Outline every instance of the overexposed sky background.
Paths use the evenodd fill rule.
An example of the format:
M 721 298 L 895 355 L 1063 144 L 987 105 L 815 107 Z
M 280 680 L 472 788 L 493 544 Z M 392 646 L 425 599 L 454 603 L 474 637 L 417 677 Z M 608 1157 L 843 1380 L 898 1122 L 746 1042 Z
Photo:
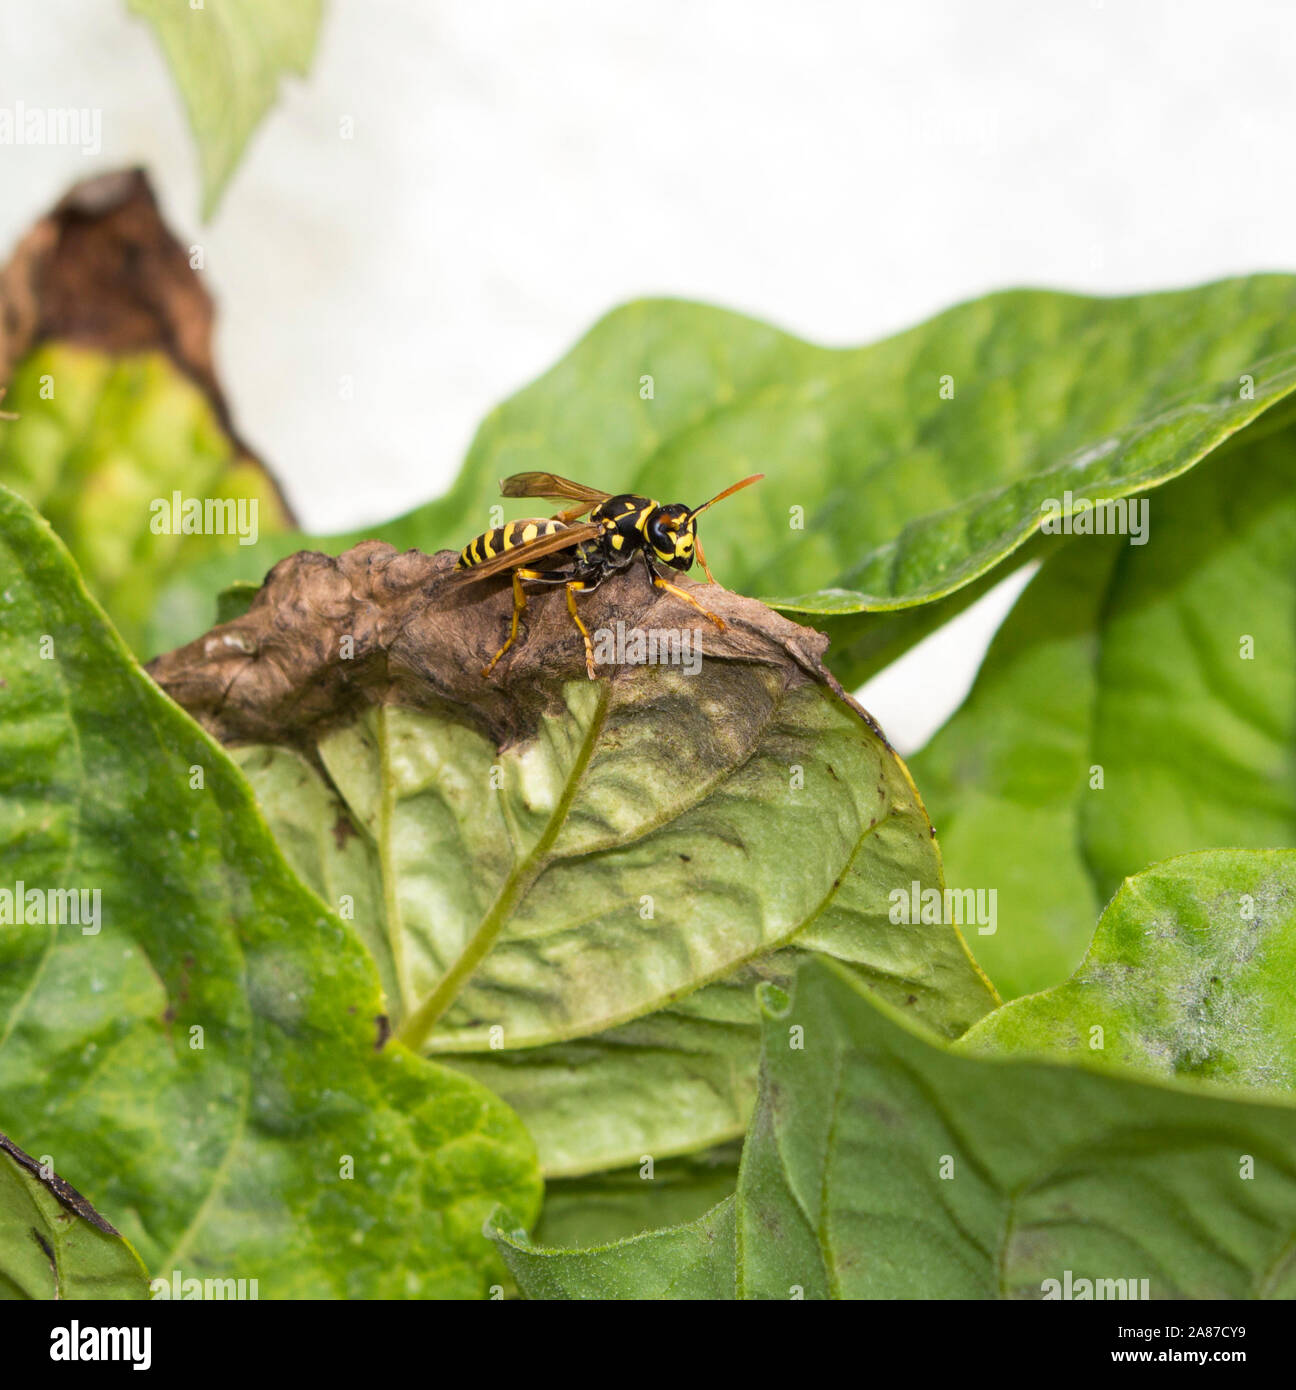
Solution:
M 1296 145 L 1296 6 L 1277 0 L 1230 6 L 1203 0 L 778 0 L 547 0 L 331 0 L 311 77 L 287 85 L 207 227 L 200 226 L 197 163 L 181 106 L 151 31 L 114 0 L 44 0 L 0 8 L 0 103 L 102 109 L 103 149 L 93 157 L 65 147 L 1 147 L 0 254 L 79 176 L 129 163 L 145 163 L 175 232 L 206 247 L 208 281 L 220 304 L 218 362 L 241 430 L 276 471 L 306 526 L 330 531 L 382 520 L 443 490 L 458 468 L 477 423 L 493 405 L 545 369 L 598 317 L 619 302 L 650 293 L 689 296 L 747 311 L 826 344 L 867 342 L 990 289 L 1027 284 L 1106 293 L 1165 287 L 1296 264 L 1296 188 L 1286 157 Z M 960 700 L 1007 598 L 994 595 L 867 688 L 863 696 L 903 750 L 917 746 Z M 353 398 L 340 399 L 341 378 L 354 378 Z

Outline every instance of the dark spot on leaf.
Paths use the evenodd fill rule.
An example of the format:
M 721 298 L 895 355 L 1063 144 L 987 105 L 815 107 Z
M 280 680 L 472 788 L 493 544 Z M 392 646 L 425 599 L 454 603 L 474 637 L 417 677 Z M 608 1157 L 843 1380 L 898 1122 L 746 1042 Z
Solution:
M 877 1100 L 862 1100 L 859 1105 L 862 1111 L 887 1129 L 893 1129 L 903 1127 L 905 1120 L 903 1113 L 900 1109 Z
M 34 1226 L 31 1230 L 31 1234 L 47 1258 L 57 1281 L 57 1265 L 53 1249 L 38 1230 Z
M 191 954 L 187 954 L 183 957 L 178 990 L 178 999 L 180 1003 L 186 1002 L 190 994 L 189 984 L 190 974 L 195 964 L 195 957 Z
M 774 1208 L 757 1213 L 757 1218 L 771 1240 L 777 1242 L 781 1236 L 784 1228 L 780 1213 Z
M 340 811 L 332 829 L 332 833 L 336 848 L 340 851 L 345 849 L 348 838 L 359 835 L 350 819 L 344 811 Z
M 381 1050 L 391 1035 L 390 1021 L 387 1015 L 381 1014 L 376 1017 L 377 1035 L 375 1050 Z

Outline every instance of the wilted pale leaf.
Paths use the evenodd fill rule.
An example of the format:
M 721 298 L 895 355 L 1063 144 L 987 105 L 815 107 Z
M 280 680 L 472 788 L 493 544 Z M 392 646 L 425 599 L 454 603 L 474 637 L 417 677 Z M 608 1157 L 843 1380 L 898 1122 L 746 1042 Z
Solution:
M 892 922 L 892 892 L 940 884 L 930 827 L 905 770 L 872 722 L 829 679 L 818 661 L 822 638 L 716 587 L 695 589 L 729 624 L 722 634 L 675 597 L 657 597 L 638 572 L 610 580 L 581 604 L 590 631 L 683 633 L 701 643 L 695 670 L 687 664 L 613 665 L 591 683 L 561 593 L 532 600 L 527 637 L 485 681 L 479 672 L 507 629 L 508 582 L 456 590 L 447 553 L 432 558 L 371 543 L 333 559 L 310 553 L 282 563 L 246 614 L 152 665 L 162 686 L 233 745 L 288 856 L 331 906 L 353 916 L 379 967 L 397 1037 L 460 1064 L 517 1105 L 538 1139 L 546 1172 L 570 1175 L 708 1147 L 740 1133 L 753 1098 L 757 1024 L 751 985 L 787 975 L 792 947 L 838 956 L 880 993 L 942 1033 L 955 1036 L 994 1002 L 956 927 Z

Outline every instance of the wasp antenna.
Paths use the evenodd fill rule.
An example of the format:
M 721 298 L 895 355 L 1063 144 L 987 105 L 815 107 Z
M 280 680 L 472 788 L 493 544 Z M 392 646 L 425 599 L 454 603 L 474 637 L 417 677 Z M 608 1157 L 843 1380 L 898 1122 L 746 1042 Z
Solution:
M 750 476 L 724 490 L 692 511 L 689 516 L 695 517 L 717 502 L 750 485 L 764 478 L 763 472 Z

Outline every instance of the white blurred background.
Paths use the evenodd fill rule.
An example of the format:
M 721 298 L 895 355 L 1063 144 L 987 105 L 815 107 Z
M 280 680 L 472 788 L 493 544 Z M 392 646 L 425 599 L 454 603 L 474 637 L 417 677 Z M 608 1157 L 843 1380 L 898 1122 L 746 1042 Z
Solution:
M 384 519 L 441 491 L 457 470 L 478 421 L 491 406 L 548 367 L 591 322 L 620 301 L 650 293 L 689 296 L 743 310 L 826 344 L 857 344 L 898 330 L 956 301 L 1012 284 L 1111 292 L 1175 286 L 1246 271 L 1292 269 L 1296 206 L 1289 151 L 1296 149 L 1296 7 L 1283 0 L 1048 0 L 778 0 L 329 0 L 316 65 L 261 126 L 212 223 L 200 226 L 197 163 L 179 99 L 150 30 L 117 0 L 44 0 L 0 8 L 0 103 L 102 108 L 103 150 L 89 158 L 70 148 L 1 146 L 0 253 L 77 177 L 130 162 L 146 164 L 176 235 L 203 244 L 220 314 L 218 362 L 241 430 L 273 467 L 307 527 L 332 531 Z M 903 751 L 917 747 L 960 701 L 1011 595 L 997 591 L 867 687 L 863 696 Z M 340 399 L 340 378 L 354 378 L 354 397 Z

